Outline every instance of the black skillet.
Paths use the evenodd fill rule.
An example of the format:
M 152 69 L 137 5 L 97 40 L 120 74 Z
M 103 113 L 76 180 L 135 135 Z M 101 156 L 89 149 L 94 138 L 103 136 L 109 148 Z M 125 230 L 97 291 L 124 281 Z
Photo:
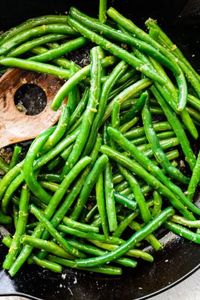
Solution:
M 59 275 L 44 271 L 35 266 L 25 266 L 13 280 L 4 272 L 0 270 L 0 295 L 10 295 L 23 294 L 30 298 L 36 299 L 36 298 L 52 300 L 57 299 L 91 300 L 116 299 L 146 299 L 174 285 L 182 280 L 198 269 L 200 261 L 200 247 L 196 245 L 170 234 L 166 239 L 166 246 L 164 250 L 155 255 L 155 262 L 152 264 L 140 263 L 134 271 L 126 271 L 120 278 L 107 277 L 99 275 L 73 271 L 66 268 L 63 275 Z M 146 1 L 144 0 L 117 0 L 109 2 L 116 8 L 126 16 L 133 19 L 137 24 L 142 25 L 144 20 L 149 17 L 156 18 L 166 31 L 181 48 L 193 64 L 198 71 L 200 71 L 200 52 L 199 48 L 200 38 L 200 0 L 157 0 Z M 67 11 L 71 5 L 75 6 L 91 15 L 96 15 L 98 10 L 98 1 L 92 0 L 42 0 L 0 0 L 0 29 L 4 30 L 13 26 L 31 17 L 53 13 L 62 13 Z M 4 246 L 0 246 L 0 264 L 5 254 Z

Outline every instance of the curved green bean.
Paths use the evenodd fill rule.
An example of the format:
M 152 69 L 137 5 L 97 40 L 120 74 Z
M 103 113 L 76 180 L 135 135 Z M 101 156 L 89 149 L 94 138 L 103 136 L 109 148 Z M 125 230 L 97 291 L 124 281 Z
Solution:
M 29 29 L 30 30 L 25 30 L 5 41 L 1 41 L 0 51 L 0 55 L 4 55 L 6 54 L 12 49 L 17 46 L 21 43 L 31 39 L 35 37 L 41 36 L 48 33 L 53 33 L 69 35 L 77 35 L 77 32 L 72 29 L 72 28 L 65 24 L 46 24 L 48 25 L 43 25 Z
M 105 169 L 106 165 L 108 162 L 108 158 L 106 155 L 102 155 L 96 162 L 88 175 L 86 179 L 82 190 L 80 194 L 79 198 L 71 215 L 71 217 L 73 220 L 77 220 L 78 219 L 85 204 L 88 199 L 90 193 L 95 183 L 97 182 L 99 174 Z
M 200 150 L 199 152 L 194 169 L 193 170 L 193 171 L 189 184 L 187 191 L 187 195 L 190 200 L 192 200 L 194 196 L 196 189 L 200 181 Z
M 182 174 L 177 168 L 173 167 L 163 150 L 160 144 L 160 142 L 153 128 L 152 118 L 149 106 L 148 101 L 147 101 L 144 106 L 142 112 L 142 119 L 146 136 L 149 142 L 154 155 L 157 161 L 170 176 L 175 179 L 185 184 L 187 184 L 189 180 L 189 178 Z
M 189 200 L 178 186 L 174 184 L 170 181 L 159 167 L 147 157 L 137 149 L 137 147 L 130 143 L 120 132 L 113 128 L 109 127 L 107 130 L 108 133 L 111 138 L 125 150 L 131 153 L 135 160 L 139 163 L 147 170 L 153 175 L 159 179 L 163 184 L 177 196 L 184 205 L 190 209 L 190 210 L 198 215 L 200 215 L 200 209 L 192 203 Z
M 122 256 L 123 255 L 132 248 L 139 242 L 141 241 L 151 233 L 161 226 L 161 224 L 165 222 L 168 218 L 174 214 L 174 210 L 170 207 L 168 208 L 167 208 L 159 215 L 153 220 L 151 221 L 147 224 L 139 231 L 132 235 L 125 243 L 120 246 L 115 250 L 100 257 L 94 258 L 75 260 L 77 266 L 82 267 L 86 267 L 84 266 L 90 267 L 109 262 Z
M 37 38 L 33 39 L 22 44 L 16 48 L 10 51 L 7 55 L 7 56 L 12 57 L 18 57 L 34 48 L 34 47 L 38 47 L 38 46 L 46 44 L 46 43 L 60 40 L 66 38 L 66 36 L 61 34 L 47 34 L 47 35 Z
M 160 76 L 146 65 L 145 65 L 138 59 L 132 54 L 120 47 L 112 43 L 108 40 L 95 33 L 95 32 L 90 30 L 86 27 L 81 24 L 73 18 L 69 17 L 68 22 L 69 20 L 69 24 L 84 36 L 104 49 L 110 52 L 114 55 L 125 61 L 137 70 L 141 72 L 153 80 L 157 81 L 162 84 L 166 83 L 165 82 Z
M 15 260 L 19 251 L 20 247 L 21 238 L 25 231 L 26 226 L 28 218 L 28 210 L 29 200 L 30 194 L 28 189 L 27 186 L 23 186 L 22 189 L 19 204 L 19 211 L 18 218 L 16 226 L 16 230 L 12 240 L 11 247 L 10 245 L 9 251 L 3 263 L 3 268 L 6 269 L 10 269 L 11 266 Z
M 160 182 L 157 178 L 153 176 L 146 170 L 140 165 L 133 160 L 128 158 L 115 150 L 114 150 L 107 146 L 102 146 L 101 148 L 101 152 L 107 155 L 118 163 L 133 172 L 137 175 L 145 180 L 149 185 L 153 187 L 161 193 L 161 194 L 166 196 L 167 198 L 176 209 L 181 212 L 184 216 L 190 220 L 194 220 L 195 219 L 191 212 L 189 212 L 183 203 L 177 197 L 173 192 Z M 198 211 L 198 208 L 197 207 L 194 209 Z
M 62 44 L 58 47 L 54 49 L 52 49 L 42 54 L 41 54 L 28 58 L 29 61 L 44 62 L 51 60 L 56 59 L 62 56 L 63 55 L 75 50 L 85 45 L 87 41 L 85 38 L 81 37 L 68 41 Z

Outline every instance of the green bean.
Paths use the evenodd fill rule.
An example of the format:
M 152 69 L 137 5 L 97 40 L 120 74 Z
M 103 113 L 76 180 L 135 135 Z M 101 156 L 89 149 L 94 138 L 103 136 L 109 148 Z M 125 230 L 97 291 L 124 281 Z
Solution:
M 144 251 L 137 249 L 132 249 L 125 253 L 126 257 L 127 256 L 133 257 L 140 258 L 144 260 L 149 262 L 153 262 L 154 259 L 152 255 Z M 90 242 L 91 242 L 100 248 L 102 248 L 109 251 L 112 251 L 118 248 L 120 246 L 111 244 L 103 243 L 98 241 L 90 240 Z
M 62 23 L 66 24 L 67 22 L 67 16 L 53 15 L 47 15 L 45 16 L 40 16 L 36 18 L 26 20 L 26 21 L 17 26 L 10 29 L 1 35 L 1 38 L 0 45 L 4 42 L 8 40 L 12 37 L 15 36 L 21 32 L 25 30 L 27 30 L 40 25 L 53 24 L 57 24 Z
M 194 108 L 188 107 L 186 109 L 187 111 L 194 121 L 197 120 L 195 121 L 199 121 L 200 117 L 200 113 L 193 109 Z
M 3 263 L 3 268 L 6 269 L 10 269 L 10 268 L 15 260 L 19 251 L 21 238 L 25 231 L 27 221 L 28 217 L 28 211 L 29 199 L 30 195 L 27 186 L 23 186 L 20 198 L 19 207 L 19 213 L 17 222 L 16 226 L 16 230 L 12 240 L 11 247 L 10 245 L 9 251 Z
M 125 168 L 121 167 L 119 167 L 120 171 L 125 178 L 128 182 L 133 192 L 134 196 L 139 208 L 141 215 L 142 220 L 146 223 L 148 223 L 149 222 L 151 218 L 151 214 L 146 202 L 144 196 L 138 183 L 134 176 L 129 173 Z
M 87 77 L 87 76 L 91 71 L 91 64 L 81 69 L 77 72 L 63 85 L 55 96 L 53 101 L 51 107 L 53 110 L 58 110 L 61 105 L 61 104 L 71 89 L 85 78 Z M 110 56 L 106 57 L 102 60 L 102 66 L 104 67 L 112 65 L 115 62 L 115 58 L 111 56 L 109 57 Z M 1 65 L 1 61 L 0 59 L 0 63 Z
M 98 32 L 101 34 L 103 34 L 109 38 L 111 38 L 120 42 L 128 44 L 139 49 L 143 51 L 149 55 L 151 55 L 161 62 L 175 73 L 177 73 L 177 66 L 172 63 L 168 58 L 159 52 L 149 44 L 126 33 L 115 29 L 107 25 L 103 24 L 96 19 L 89 17 L 89 16 L 82 13 L 78 10 L 75 8 L 71 8 L 70 11 L 70 15 L 75 19 L 88 28 Z
M 70 111 L 67 105 L 66 104 L 63 108 L 62 106 L 62 112 L 55 130 L 54 131 L 48 138 L 46 142 L 43 147 L 43 151 L 47 151 L 53 148 L 61 139 L 65 133 L 69 123 L 70 115 Z
M 82 37 L 80 37 L 73 40 L 68 41 L 58 47 L 54 49 L 52 49 L 47 52 L 28 58 L 28 60 L 32 61 L 41 62 L 45 62 L 51 60 L 56 59 L 62 56 L 63 55 L 75 50 L 85 45 L 86 43 L 86 39 Z
M 22 44 L 16 48 L 10 51 L 7 55 L 7 56 L 12 57 L 18 57 L 23 54 L 29 51 L 35 47 L 46 44 L 46 43 L 61 40 L 59 39 L 63 39 L 67 36 L 60 34 L 47 34 L 47 35 L 37 38 L 34 39 L 30 41 L 28 41 Z
M 144 128 L 145 127 L 137 127 L 132 130 L 125 133 L 124 136 L 129 139 L 131 139 L 141 137 L 145 135 Z M 156 132 L 160 132 L 168 130 L 171 130 L 171 127 L 169 123 L 165 121 L 161 122 L 158 122 L 153 124 L 153 127 Z
M 117 184 L 123 181 L 124 179 L 124 178 L 122 174 L 117 172 L 117 174 L 116 172 L 113 176 L 113 184 Z
M 97 181 L 96 186 L 96 198 L 99 214 L 100 216 L 102 229 L 104 234 L 107 239 L 108 236 L 108 222 L 106 212 L 106 206 L 104 193 L 104 189 L 103 174 L 101 173 Z
M 44 213 L 48 216 L 50 215 L 51 216 L 53 215 L 56 209 L 66 192 L 70 185 L 82 170 L 91 162 L 91 158 L 87 157 L 84 157 L 77 163 L 65 177 L 61 183 L 58 189 L 55 193 L 51 199 L 47 208 Z
M 161 94 L 165 100 L 165 101 L 170 103 L 170 101 L 172 98 L 172 96 L 171 96 L 173 92 L 177 93 L 177 92 L 174 86 L 165 72 L 161 65 L 158 64 L 155 60 L 151 59 L 151 62 L 159 74 L 165 78 L 167 82 L 166 87 L 168 88 L 165 88 L 162 86 L 156 83 L 155 84 L 156 87 Z M 181 115 L 181 118 L 184 124 L 191 134 L 195 139 L 198 137 L 198 132 L 189 114 L 186 109 L 183 109 L 183 110 L 180 115 Z M 172 103 L 175 104 L 174 100 Z
M 70 15 L 82 24 L 88 28 L 103 34 L 109 38 L 110 37 L 115 40 L 128 44 L 132 45 L 134 47 L 138 48 L 143 51 L 150 55 L 151 55 L 164 64 L 175 73 L 180 73 L 180 71 L 177 67 L 176 64 L 172 63 L 171 60 L 162 54 L 153 47 L 150 44 L 135 38 L 122 32 L 120 32 L 111 27 L 110 26 L 101 24 L 99 21 L 86 15 L 85 15 L 76 9 L 71 7 L 70 11 Z
M 130 70 L 127 70 L 126 74 L 125 74 L 118 80 L 117 85 L 120 85 L 127 82 L 129 79 L 133 78 L 134 77 L 132 76 L 136 74 L 136 70 L 132 68 L 128 69 Z
M 150 42 L 151 38 L 147 35 L 146 41 L 145 39 L 146 35 L 142 30 L 139 31 L 143 33 L 143 41 L 141 41 L 141 38 L 137 39 L 131 35 L 118 31 L 114 29 L 109 26 L 102 24 L 98 20 L 89 17 L 85 15 L 76 9 L 71 7 L 70 13 L 72 17 L 88 28 L 99 32 L 99 33 L 118 41 L 126 43 L 131 45 L 151 56 L 155 58 L 160 62 L 169 68 L 175 75 L 179 89 L 180 98 L 179 101 L 179 109 L 181 110 L 185 107 L 187 98 L 187 87 L 183 72 L 177 63 L 173 55 L 160 45 L 156 43 L 152 38 L 151 44 Z M 109 11 L 112 18 L 113 14 L 118 15 L 119 20 L 120 16 L 114 9 L 110 8 Z M 123 23 L 128 22 L 123 16 L 120 17 L 124 19 Z M 148 63 L 146 63 L 146 67 L 150 67 Z M 150 71 L 154 71 L 152 67 Z M 120 24 L 122 25 L 122 21 Z M 159 48 L 158 50 L 155 48 Z
M 113 106 L 113 110 L 111 116 L 111 124 L 113 128 L 117 128 L 118 129 L 120 125 L 120 106 L 119 102 L 115 102 Z
M 115 190 L 118 192 L 121 192 L 122 191 L 129 186 L 129 184 L 127 180 L 125 180 L 119 184 L 115 186 Z M 119 171 L 123 174 L 121 171 L 121 170 Z
M 80 230 L 76 229 L 73 228 L 65 225 L 59 225 L 58 227 L 59 231 L 64 232 L 62 233 L 70 234 L 70 235 L 86 239 L 92 239 L 109 243 L 113 244 L 117 244 L 120 245 L 125 242 L 121 239 L 117 237 L 111 236 L 105 237 L 104 235 L 92 232 L 84 232 Z
M 115 230 L 113 234 L 113 236 L 117 237 L 121 237 L 121 236 L 125 230 L 126 230 L 129 225 L 133 220 L 135 217 L 135 213 L 131 213 L 121 221 L 118 226 Z
M 194 96 L 190 94 L 188 94 L 188 103 L 192 106 L 197 110 L 200 111 L 200 100 Z
M 2 244 L 6 246 L 8 248 L 10 248 L 12 241 L 12 237 L 9 235 L 5 235 L 7 236 L 4 236 L 2 240 L 1 239 Z
M 185 184 L 187 184 L 189 180 L 186 176 L 181 173 L 177 168 L 173 167 L 168 159 L 165 154 L 160 144 L 160 142 L 153 128 L 152 117 L 149 108 L 148 100 L 144 106 L 142 113 L 142 117 L 145 133 L 148 140 L 152 149 L 154 155 L 157 161 L 170 176 L 175 179 Z
M 166 196 L 174 207 L 179 211 L 187 218 L 190 220 L 194 220 L 194 217 L 180 201 L 173 192 L 172 192 L 157 179 L 153 176 L 140 165 L 131 159 L 128 158 L 123 155 L 115 150 L 114 150 L 107 146 L 102 146 L 100 151 L 107 155 L 121 165 L 125 167 L 136 174 L 137 175 L 145 180 L 149 185 L 153 187 L 161 193 L 161 194 Z
M 53 171 L 54 169 L 54 172 L 56 168 L 58 169 L 61 164 L 62 162 L 63 164 L 63 161 L 61 157 L 56 157 L 56 158 L 48 163 L 47 167 L 48 171 Z
M 31 229 L 35 228 L 38 224 L 38 222 L 32 222 L 34 223 L 30 223 L 26 225 L 26 229 Z
M 163 55 L 171 62 L 171 66 L 175 75 L 179 91 L 179 95 L 178 106 L 177 111 L 181 111 L 185 108 L 187 101 L 187 87 L 185 78 L 183 73 L 181 69 L 176 61 L 176 58 L 164 47 L 158 43 L 153 39 L 146 33 L 141 29 L 135 25 L 132 21 L 127 19 L 124 17 L 113 8 L 111 7 L 107 12 L 110 17 L 119 24 L 123 27 L 134 36 L 145 42 L 150 45 Z M 71 18 L 70 21 L 71 23 Z
M 68 100 L 67 105 L 71 113 L 73 113 L 76 107 L 77 107 L 78 99 L 78 86 L 76 86 L 72 88 L 68 95 Z M 71 62 L 71 65 L 70 70 L 72 77 L 76 72 L 76 66 L 74 62 Z
M 105 168 L 104 175 L 104 183 L 105 195 L 106 211 L 109 228 L 110 233 L 111 232 L 114 231 L 117 227 L 117 218 L 115 202 L 114 193 L 114 189 L 112 179 L 112 170 L 110 162 L 108 162 Z
M 15 145 L 14 148 L 11 161 L 10 162 L 9 166 L 9 170 L 13 168 L 18 162 L 20 154 L 21 154 L 22 149 L 23 148 L 17 145 Z
M 76 183 L 73 187 L 71 191 L 66 197 L 62 204 L 56 212 L 51 220 L 52 225 L 56 228 L 66 214 L 81 190 L 89 173 L 91 164 L 92 166 L 95 160 L 96 161 L 99 149 L 101 145 L 101 140 L 99 137 L 96 142 L 95 146 L 92 153 L 91 154 L 91 161 L 92 159 L 90 166 L 88 166 L 83 173 Z M 63 189 L 63 191 L 68 189 L 69 186 L 65 186 Z M 69 179 L 69 178 L 67 175 L 68 179 L 66 179 L 66 183 L 68 183 Z M 42 236 L 46 238 L 45 232 Z
M 139 117 L 134 117 L 133 119 L 126 123 L 124 123 L 124 124 L 120 126 L 120 131 L 121 133 L 125 133 L 131 128 L 139 121 Z
M 36 170 L 47 164 L 48 162 L 52 160 L 58 155 L 65 149 L 74 142 L 79 133 L 79 128 L 78 128 L 73 131 L 73 132 L 69 134 L 62 140 L 57 144 L 57 146 L 52 149 L 51 149 L 46 153 L 40 157 L 35 161 L 34 168 Z
M 32 192 L 33 194 L 46 204 L 50 201 L 51 196 L 44 190 L 38 182 L 33 168 L 34 161 L 37 156 L 38 153 L 43 146 L 46 142 L 52 132 L 53 132 L 54 128 L 52 128 L 45 131 L 38 136 L 31 145 L 26 155 L 23 167 L 23 173 L 25 181 Z
M 54 60 L 53 59 L 53 63 L 61 67 L 66 69 L 70 69 L 71 65 L 71 61 L 67 60 L 68 59 L 61 57 L 63 58 L 58 58 Z M 49 51 L 49 49 L 40 46 L 40 47 L 33 48 L 31 51 L 32 53 L 37 54 L 41 54 L 45 53 Z M 77 64 L 76 66 L 77 72 L 80 68 Z
M 176 138 L 173 138 L 169 139 L 165 139 L 160 141 L 160 144 L 163 150 L 165 150 L 169 148 L 175 147 L 175 146 L 179 145 L 179 140 Z M 153 156 L 153 152 L 149 144 L 145 145 L 138 146 L 138 150 L 142 151 L 145 156 L 149 157 Z M 170 159 L 169 155 L 168 157 L 169 152 L 168 154 L 166 153 L 168 159 Z M 154 163 L 156 163 L 155 161 Z
M 92 220 L 90 219 L 94 219 L 96 213 L 97 215 L 98 211 L 98 207 L 96 203 L 91 209 L 92 210 L 89 210 L 84 219 L 85 219 L 85 222 L 88 222 Z M 91 223 L 95 226 L 97 226 L 93 223 L 95 222 Z M 100 216 L 99 219 L 100 221 Z
M 99 266 L 91 268 L 83 267 L 85 268 L 80 267 L 77 267 L 75 262 L 73 261 L 68 260 L 56 257 L 57 256 L 49 256 L 49 259 L 54 262 L 56 262 L 65 266 L 73 268 L 87 271 L 91 272 L 95 272 L 100 273 L 112 275 L 120 275 L 122 274 L 122 270 L 120 268 L 109 266 Z
M 19 174 L 21 175 L 16 176 L 10 184 L 7 189 L 2 199 L 2 205 L 1 203 L 2 209 L 2 211 L 5 213 L 7 213 L 9 204 L 10 204 L 11 199 L 13 195 L 19 187 L 23 182 L 24 181 L 24 177 L 23 174 Z
M 84 158 L 79 162 L 77 164 L 69 173 L 64 179 L 63 182 L 57 192 L 51 199 L 46 209 L 45 210 L 45 215 L 49 220 L 55 212 L 56 209 L 63 197 L 66 190 L 71 183 L 78 174 L 90 161 L 90 159 L 86 157 L 87 158 Z M 34 247 L 28 246 L 30 245 L 25 245 L 22 250 L 19 256 L 9 271 L 10 276 L 14 276 L 19 269 L 23 264 L 31 253 L 33 248 Z M 33 235 L 35 237 L 40 238 L 40 237 L 42 233 L 43 229 L 40 225 L 35 228 Z
M 163 99 L 155 87 L 152 87 L 151 90 L 156 98 L 158 102 L 162 108 L 168 120 L 176 135 L 179 140 L 184 154 L 189 165 L 191 170 L 194 168 L 196 160 L 195 156 L 191 148 L 190 144 L 182 126 L 180 122 L 174 113 Z
M 76 122 L 80 117 L 85 109 L 87 104 L 89 93 L 89 91 L 87 87 L 86 88 L 83 93 L 82 98 L 73 112 L 70 118 L 69 123 L 69 128 L 76 123 Z
M 63 24 L 46 24 L 48 25 L 43 25 L 36 27 L 32 28 L 29 30 L 25 30 L 20 33 L 21 34 L 12 37 L 6 41 L 1 43 L 0 51 L 0 55 L 4 55 L 6 54 L 12 49 L 17 46 L 21 43 L 31 39 L 35 37 L 41 36 L 48 33 L 55 33 L 69 35 L 75 35 L 78 33 L 68 26 L 69 25 Z
M 69 227 L 74 228 L 72 229 L 76 229 L 86 232 L 99 232 L 99 228 L 91 225 L 81 223 L 70 219 L 71 218 L 65 217 L 63 219 L 63 223 Z
M 88 166 L 83 173 L 76 184 L 63 202 L 62 204 L 56 212 L 51 220 L 51 224 L 56 228 L 66 214 L 76 198 L 81 190 L 84 184 L 88 174 L 90 170 L 90 167 Z M 96 142 L 95 146 L 91 154 L 91 161 L 92 159 L 91 166 L 96 161 L 99 149 L 101 145 L 101 140 L 99 137 Z M 49 235 L 48 232 L 44 232 L 42 236 L 43 239 L 47 239 Z M 66 176 L 65 184 L 70 184 L 70 177 Z M 67 190 L 69 186 L 63 185 L 63 189 L 61 190 L 65 191 Z M 57 199 L 58 193 L 58 191 L 53 198 Z M 43 258 L 44 253 L 42 254 L 41 254 L 40 258 Z
M 123 205 L 123 206 L 135 211 L 136 207 L 137 207 L 137 203 L 134 201 L 126 197 L 119 193 L 114 192 L 115 201 Z
M 161 78 L 161 77 L 157 75 L 157 73 L 150 69 L 134 56 L 127 51 L 120 47 L 112 43 L 108 40 L 102 37 L 81 24 L 73 18 L 69 17 L 69 24 L 84 36 L 104 49 L 110 52 L 114 55 L 125 61 L 125 62 L 129 64 L 137 70 L 141 72 L 153 80 L 160 82 L 162 84 L 166 82 Z
M 42 224 L 49 232 L 58 242 L 62 247 L 62 248 L 68 252 L 72 255 L 78 257 L 84 257 L 84 255 L 76 249 L 71 246 L 67 241 L 68 240 L 64 239 L 52 225 L 45 216 L 42 212 L 41 212 L 32 204 L 30 207 L 30 211 Z
M 132 248 L 139 242 L 141 241 L 151 233 L 161 226 L 161 224 L 167 220 L 167 218 L 168 218 L 174 214 L 174 210 L 170 207 L 168 207 L 158 216 L 151 221 L 147 224 L 139 231 L 132 235 L 125 243 L 120 246 L 115 250 L 100 257 L 99 257 L 84 259 L 75 260 L 76 265 L 80 267 L 86 267 L 84 266 L 90 267 L 105 263 L 109 261 L 109 262 L 120 257 Z
M 200 150 L 199 152 L 194 169 L 193 170 L 193 171 L 189 184 L 187 191 L 187 195 L 190 200 L 192 201 L 193 198 L 197 187 L 200 181 Z
M 122 124 L 127 122 L 134 118 L 142 109 L 145 103 L 148 96 L 147 92 L 143 92 L 145 93 L 142 93 L 140 97 L 136 103 L 128 112 L 123 115 L 122 116 L 120 120 Z
M 160 141 L 161 143 L 161 140 L 167 139 L 173 137 L 174 137 L 174 132 L 172 131 L 163 131 L 165 132 L 157 133 L 156 134 Z M 135 144 L 134 145 L 138 146 L 144 143 L 145 142 L 147 142 L 147 140 L 146 136 L 143 136 L 132 140 L 131 142 Z M 123 133 L 122 130 L 121 133 Z
M 117 65 L 109 75 L 107 80 L 104 84 L 102 88 L 102 90 L 99 101 L 99 105 L 96 116 L 95 117 L 92 126 L 90 134 L 89 139 L 86 146 L 85 153 L 91 149 L 93 144 L 95 140 L 95 137 L 100 126 L 106 109 L 106 105 L 108 100 L 108 96 L 113 87 L 121 76 L 124 74 L 127 69 L 127 64 L 123 61 L 117 64 Z
M 160 214 L 162 207 L 162 199 L 160 195 L 157 191 L 154 191 L 153 193 L 154 205 L 152 211 L 152 216 L 154 217 L 158 215 L 159 214 Z
M 70 240 L 69 243 L 73 246 L 84 252 L 89 254 L 93 254 L 95 256 L 100 256 L 106 253 L 106 251 L 104 251 L 94 246 L 86 244 L 80 243 L 74 240 Z M 122 258 L 117 259 L 115 262 L 116 263 L 129 267 L 135 268 L 137 264 L 137 262 L 131 259 L 122 257 Z
M 15 204 L 13 207 L 13 214 L 14 224 L 15 230 L 16 230 L 18 218 L 18 214 L 19 212 L 17 207 L 16 206 Z
M 154 248 L 152 249 L 155 249 L 157 251 L 161 250 L 163 247 L 162 245 L 156 237 L 152 234 L 151 234 L 149 235 L 144 239 Z M 132 221 L 132 222 L 129 226 L 131 229 L 136 231 L 136 232 L 142 229 L 142 227 L 138 222 L 134 221 Z
M 24 59 L 18 58 L 7 57 L 5 58 L 0 58 L 0 65 L 2 65 L 8 67 L 15 67 L 26 70 L 38 72 L 55 75 L 56 76 L 60 76 L 58 77 L 66 79 L 70 78 L 70 71 L 65 69 L 60 68 L 49 64 L 43 63 L 38 62 L 28 61 Z
M 72 150 L 73 146 L 73 144 L 72 144 L 64 150 L 61 154 L 60 156 L 66 161 L 68 158 Z
M 174 147 L 180 144 L 178 139 L 176 138 L 178 137 L 173 137 L 175 138 L 165 139 L 161 140 L 160 143 L 162 149 L 166 150 L 166 149 Z M 149 144 L 142 144 L 144 145 L 139 145 L 137 148 L 141 151 L 145 153 L 145 155 L 149 156 L 152 151 L 153 154 L 152 148 L 151 150 L 151 145 Z M 148 154 L 149 149 L 150 151 Z
M 59 186 L 59 184 L 57 183 L 45 181 L 40 181 L 41 186 L 53 192 L 56 192 L 58 190 Z
M 106 21 L 106 16 L 107 4 L 107 0 L 100 0 L 99 3 L 99 18 L 100 22 L 105 23 Z
M 0 224 L 4 225 L 5 224 L 11 224 L 12 222 L 12 218 L 11 217 L 6 215 L 1 212 L 0 213 Z
M 110 137 L 125 150 L 131 153 L 134 158 L 139 163 L 154 176 L 155 176 L 170 190 L 179 198 L 181 202 L 193 212 L 199 215 L 200 215 L 200 209 L 192 203 L 189 200 L 178 186 L 177 186 L 170 181 L 159 167 L 155 165 L 152 161 L 137 149 L 137 147 L 130 143 L 120 132 L 110 127 L 107 130 Z
M 157 107 L 150 107 L 150 112 L 154 115 L 163 115 L 163 112 L 161 108 Z
M 115 102 L 119 102 L 120 106 L 124 102 L 131 97 L 133 97 L 140 92 L 150 86 L 152 82 L 149 79 L 145 78 L 146 79 L 142 79 L 133 84 L 116 96 L 108 105 L 102 121 L 102 125 L 105 122 L 110 115 L 113 109 L 113 106 Z
M 77 220 L 79 217 L 83 208 L 87 201 L 90 193 L 93 187 L 97 181 L 98 179 L 99 174 L 105 169 L 106 165 L 108 162 L 108 158 L 106 155 L 102 155 L 96 162 L 88 175 L 86 179 L 83 187 L 78 200 L 73 211 L 71 215 L 71 217 L 73 220 Z
M 54 262 L 44 259 L 42 260 L 36 257 L 36 256 L 32 256 L 34 257 L 32 258 L 34 263 L 43 268 L 48 269 L 52 271 L 57 273 L 61 273 L 62 271 L 62 267 L 58 264 Z
M 27 244 L 39 249 L 43 250 L 48 251 L 48 253 L 56 254 L 58 256 L 64 258 L 72 259 L 74 257 L 71 255 L 62 248 L 56 244 L 54 242 L 40 239 L 32 237 L 33 236 L 24 235 L 21 240 L 21 241 L 23 244 Z
M 174 223 L 170 221 L 168 221 L 164 224 L 166 228 L 174 233 L 191 241 L 195 243 L 200 244 L 200 234 L 192 232 L 192 231 L 180 225 Z
M 109 93 L 108 101 L 110 102 L 110 100 L 111 100 L 115 97 L 125 89 L 140 79 L 140 78 L 137 73 L 133 78 L 130 79 L 126 82 L 118 86 Z
M 99 61 L 100 49 L 99 47 L 94 47 L 91 51 L 92 66 L 91 67 L 91 82 L 90 93 L 88 103 L 81 123 L 79 135 L 78 136 L 72 150 L 66 163 L 66 167 L 64 169 L 62 174 L 64 175 L 68 173 L 68 172 L 78 160 L 86 144 L 87 138 L 88 138 L 91 127 L 99 100 L 101 88 L 101 83 L 100 81 L 102 69 L 100 59 Z
M 172 160 L 172 165 L 176 167 L 178 166 L 178 162 L 174 160 L 177 159 L 179 156 L 179 151 L 176 149 L 166 152 L 166 155 L 169 160 Z
M 177 223 L 184 226 L 191 228 L 200 228 L 200 221 L 198 220 L 194 221 L 190 221 L 180 216 L 176 215 L 174 215 L 170 220 L 175 223 Z
M 131 200 L 135 199 L 134 198 L 134 196 L 133 196 L 131 188 L 126 188 L 128 189 L 123 189 L 125 190 L 121 191 L 121 193 L 123 196 L 127 196 L 129 199 L 131 196 Z M 141 188 L 142 192 L 144 195 L 148 194 L 149 191 L 151 191 L 151 186 L 147 185 L 146 185 Z
M 39 179 L 53 182 L 60 182 L 60 176 L 58 174 L 46 173 L 44 174 L 39 174 L 38 177 Z
M 200 96 L 200 92 L 199 85 L 200 81 L 199 80 L 199 76 L 188 61 L 184 56 L 177 46 L 170 40 L 168 36 L 164 33 L 155 20 L 153 20 L 149 18 L 145 23 L 150 30 L 151 31 L 152 29 L 157 31 L 156 39 L 159 43 L 165 47 L 167 47 L 174 56 L 178 58 L 178 63 L 184 72 L 186 77 L 193 87 L 196 92 L 197 92 L 198 96 Z
M 7 173 L 9 169 L 9 167 L 7 163 L 3 160 L 4 159 L 0 157 L 0 169 L 5 173 Z

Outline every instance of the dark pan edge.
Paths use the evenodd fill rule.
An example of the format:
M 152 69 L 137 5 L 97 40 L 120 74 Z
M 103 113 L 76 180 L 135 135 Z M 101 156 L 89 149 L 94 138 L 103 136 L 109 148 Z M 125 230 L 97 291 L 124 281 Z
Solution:
M 143 297 L 137 298 L 137 300 L 142 300 L 149 299 L 157 295 L 161 294 L 174 287 L 188 278 L 196 272 L 200 268 L 200 264 L 199 263 L 196 267 L 186 274 L 179 279 L 165 287 L 155 292 Z
M 149 299 L 155 296 L 163 293 L 177 285 L 185 280 L 195 273 L 200 267 L 200 264 L 197 265 L 197 266 L 185 275 L 183 276 L 179 279 L 165 287 L 155 292 L 143 297 L 138 298 L 135 300 L 142 300 Z M 8 296 L 6 297 L 14 296 L 18 296 L 27 298 L 33 300 L 42 300 L 44 299 L 40 298 L 26 294 L 22 293 L 15 292 L 17 293 L 4 293 L 0 295 L 0 299 L 2 297 Z

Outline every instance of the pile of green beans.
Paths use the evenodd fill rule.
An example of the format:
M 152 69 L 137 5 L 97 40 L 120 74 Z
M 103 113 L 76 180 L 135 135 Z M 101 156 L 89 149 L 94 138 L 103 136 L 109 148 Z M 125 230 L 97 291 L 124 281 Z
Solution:
M 0 224 L 4 225 L 10 233 L 2 238 L 2 243 L 9 249 L 2 266 L 13 277 L 26 262 L 60 273 L 65 267 L 117 276 L 121 275 L 124 268 L 136 268 L 139 259 L 153 263 L 155 251 L 161 251 L 164 246 L 159 238 L 163 228 L 200 245 L 200 209 L 195 203 L 200 181 L 200 150 L 198 142 L 200 119 L 200 77 L 182 53 L 173 43 L 154 20 L 150 19 L 146 22 L 149 32 L 144 31 L 113 8 L 107 9 L 107 0 L 99 0 L 99 19 L 91 18 L 75 8 L 71 8 L 68 16 L 50 15 L 31 19 L 0 35 L 0 66 L 5 73 L 5 67 L 16 67 L 32 71 L 55 75 L 66 80 L 54 98 L 51 106 L 53 110 L 61 110 L 60 118 L 56 125 L 47 129 L 35 138 L 25 152 L 20 145 L 15 145 L 9 162 L 0 157 L 0 169 L 2 176 L 0 183 Z M 90 41 L 94 43 L 90 51 L 90 63 L 83 67 L 72 61 L 68 55 L 75 50 L 85 47 Z

